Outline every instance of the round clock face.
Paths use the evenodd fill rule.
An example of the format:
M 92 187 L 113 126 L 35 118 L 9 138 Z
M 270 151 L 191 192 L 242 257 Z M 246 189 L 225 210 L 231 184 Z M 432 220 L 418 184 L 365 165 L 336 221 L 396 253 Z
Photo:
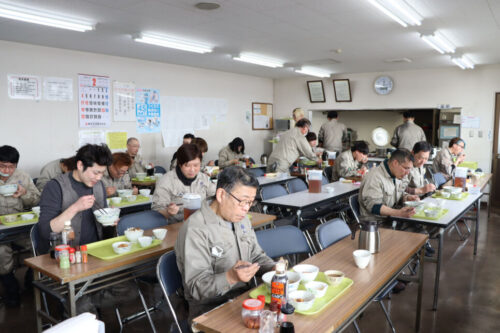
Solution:
M 375 92 L 381 95 L 385 95 L 390 93 L 392 91 L 393 87 L 393 81 L 390 77 L 386 76 L 380 76 L 375 80 L 374 85 Z

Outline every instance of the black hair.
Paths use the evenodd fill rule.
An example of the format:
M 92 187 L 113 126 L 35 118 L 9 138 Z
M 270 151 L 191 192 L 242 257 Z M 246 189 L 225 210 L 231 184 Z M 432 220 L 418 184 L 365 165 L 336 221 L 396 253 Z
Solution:
M 190 144 L 184 144 L 178 149 L 176 153 L 177 159 L 177 164 L 179 167 L 197 158 L 199 158 L 200 162 L 202 161 L 202 152 L 199 147 L 198 145 L 192 143 Z
M 404 163 L 408 161 L 409 161 L 413 162 L 414 160 L 413 156 L 409 150 L 403 148 L 399 148 L 397 149 L 391 153 L 391 157 L 389 158 L 389 162 L 391 162 L 395 160 L 399 162 L 400 163 Z
M 431 144 L 426 141 L 421 141 L 416 143 L 415 144 L 412 150 L 414 154 L 416 154 L 420 152 L 429 152 L 433 149 L 432 148 Z
M 5 162 L 16 164 L 19 162 L 20 155 L 17 149 L 13 147 L 8 145 L 5 145 L 0 147 L 0 161 Z
M 194 139 L 195 137 L 193 134 L 189 133 L 188 133 L 184 135 L 183 138 L 184 139 Z
M 455 144 L 457 144 L 458 145 L 461 141 L 464 145 L 464 149 L 466 145 L 464 140 L 459 137 L 455 137 L 451 139 L 449 143 L 449 148 L 450 148 Z
M 306 126 L 310 127 L 311 126 L 311 122 L 306 118 L 301 118 L 300 120 L 296 122 L 295 127 L 298 127 L 302 128 Z
M 330 119 L 336 119 L 338 118 L 338 114 L 337 111 L 329 111 L 327 115 L 327 118 Z
M 244 142 L 240 137 L 235 137 L 229 144 L 229 146 L 232 151 L 236 153 L 240 153 L 244 154 L 245 147 Z M 241 145 L 242 149 L 241 152 L 238 152 L 238 147 L 240 147 Z
M 317 140 L 317 135 L 313 132 L 308 132 L 308 134 L 306 136 L 307 141 L 310 142 L 316 140 Z
M 415 113 L 412 111 L 406 111 L 403 113 L 403 117 L 406 118 L 415 118 Z
M 113 162 L 112 154 L 110 150 L 106 144 L 96 145 L 98 144 L 86 144 L 79 149 L 76 154 L 75 158 L 76 162 L 81 161 L 83 165 L 83 171 L 92 166 L 96 164 L 100 166 L 110 166 Z
M 359 151 L 359 152 L 363 154 L 368 155 L 369 151 L 369 147 L 366 141 L 356 141 L 352 144 L 354 145 L 351 148 L 351 152 Z
M 69 171 L 75 170 L 76 168 L 76 156 L 72 156 L 68 158 L 64 158 L 60 160 L 60 164 L 61 162 L 68 170 Z
M 252 187 L 257 189 L 259 187 L 259 183 L 253 174 L 239 166 L 231 166 L 223 169 L 223 170 L 218 176 L 217 185 L 217 189 L 221 188 L 230 193 L 236 185 L 240 185 Z

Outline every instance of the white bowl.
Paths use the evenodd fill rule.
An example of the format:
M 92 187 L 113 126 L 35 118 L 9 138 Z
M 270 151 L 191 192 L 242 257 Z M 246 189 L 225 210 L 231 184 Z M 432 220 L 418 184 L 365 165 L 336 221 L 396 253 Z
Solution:
M 10 223 L 14 222 L 18 220 L 18 216 L 16 215 L 7 215 L 9 216 L 5 216 L 4 219 L 6 222 Z
M 155 180 L 157 181 L 161 180 L 159 179 L 164 175 L 160 173 L 155 173 L 154 176 Z
M 138 241 L 141 247 L 146 247 L 151 245 L 152 241 L 153 240 L 151 236 L 142 236 L 138 238 Z
M 324 188 L 327 194 L 328 193 L 330 194 L 334 193 L 334 188 L 329 186 L 330 187 L 324 187 Z
M 139 193 L 140 195 L 148 197 L 150 195 L 151 191 L 150 189 L 143 189 L 139 190 Z
M 449 192 L 452 194 L 455 193 L 461 193 L 463 189 L 460 187 L 448 186 L 444 186 L 443 189 L 444 191 Z
M 114 204 L 118 204 L 122 201 L 122 197 L 113 197 L 111 198 L 110 198 L 112 203 Z
M 131 189 L 121 189 L 117 190 L 118 195 L 123 198 L 127 198 L 126 197 L 131 195 L 133 194 L 133 190 Z
M 145 179 L 147 175 L 146 173 L 136 173 L 136 178 L 141 181 Z
M 36 207 L 32 207 L 32 211 L 38 216 L 40 215 L 41 208 L 39 207 L 41 206 L 34 206 Z
M 320 298 L 324 296 L 328 288 L 328 284 L 323 282 L 317 281 L 311 281 L 307 283 L 306 282 L 305 286 L 307 290 L 314 294 L 316 298 Z
M 440 209 L 444 208 L 444 206 L 446 202 L 444 199 L 436 198 L 435 200 L 437 207 L 442 208 Z
M 462 193 L 461 192 L 457 192 L 455 193 L 451 193 L 450 195 L 450 199 L 460 199 L 462 195 Z
M 288 283 L 288 291 L 289 293 L 298 289 L 301 279 L 301 277 L 299 273 L 295 272 L 287 271 Z M 275 271 L 269 271 L 262 276 L 262 279 L 268 288 L 269 292 L 271 289 L 271 281 L 274 275 L 275 275 Z
M 132 202 L 136 201 L 137 197 L 136 195 L 130 195 L 126 197 L 126 198 L 128 202 Z
M 324 273 L 330 285 L 335 286 L 341 283 L 345 275 L 342 271 L 334 270 L 328 270 L 324 272 Z
M 127 242 L 116 242 L 112 244 L 113 249 L 115 253 L 120 254 L 126 253 L 130 251 L 131 249 L 131 243 Z
M 411 207 L 415 208 L 423 205 L 425 203 L 421 201 L 405 201 L 404 204 L 405 207 Z
M 131 227 L 131 228 L 126 229 L 124 233 L 127 239 L 131 242 L 137 242 L 139 238 L 143 236 L 144 231 L 143 229 Z
M 319 268 L 317 266 L 306 264 L 298 264 L 300 265 L 295 265 L 293 268 L 294 271 L 299 273 L 301 277 L 301 280 L 305 283 L 315 280 L 315 279 L 319 272 Z
M 309 291 L 299 290 L 297 290 L 290 293 L 289 294 L 289 299 L 291 303 L 297 311 L 306 311 L 310 309 L 314 303 L 315 298 L 314 294 Z
M 21 217 L 21 219 L 25 221 L 33 219 L 35 216 L 35 214 L 22 214 Z
M 426 217 L 434 218 L 437 217 L 438 213 L 439 213 L 439 209 L 425 209 L 424 212 Z
M 114 224 L 118 219 L 120 214 L 120 209 L 118 208 L 104 208 L 104 209 L 100 210 L 96 210 L 93 212 L 98 222 L 102 224 L 104 226 L 110 226 Z M 103 215 L 102 210 L 105 212 Z
M 451 193 L 447 191 L 443 191 L 445 190 L 441 191 L 437 194 L 443 198 L 450 198 Z
M 167 233 L 168 230 L 163 228 L 159 228 L 157 229 L 153 229 L 153 231 L 152 231 L 155 238 L 159 240 L 163 240 L 166 237 Z
M 361 269 L 363 269 L 367 267 L 369 263 L 371 258 L 371 254 L 370 251 L 361 249 L 353 251 L 353 255 L 356 265 Z
M 0 186 L 0 195 L 7 196 L 11 196 L 17 191 L 18 187 L 18 185 L 16 184 L 8 184 L 6 185 Z

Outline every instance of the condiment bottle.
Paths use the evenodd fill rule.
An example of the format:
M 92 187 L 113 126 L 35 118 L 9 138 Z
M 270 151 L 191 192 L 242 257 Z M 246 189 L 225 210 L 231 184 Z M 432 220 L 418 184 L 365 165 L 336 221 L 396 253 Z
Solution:
M 63 244 L 68 245 L 71 247 L 75 236 L 73 228 L 71 226 L 71 221 L 65 221 L 64 224 L 64 228 L 61 235 L 62 235 L 62 240 Z
M 242 302 L 242 319 L 246 327 L 253 329 L 259 328 L 260 324 L 260 315 L 264 307 L 264 303 L 257 299 L 248 299 Z
M 69 251 L 67 249 L 59 251 L 59 265 L 61 269 L 66 269 L 70 267 L 69 256 Z
M 280 325 L 285 322 L 291 322 L 295 308 L 289 303 L 285 303 L 281 308 L 281 313 L 278 318 L 278 324 Z
M 58 244 L 59 234 L 51 231 L 49 239 L 50 243 L 50 252 L 49 250 L 50 256 L 53 259 L 57 258 L 56 257 L 56 253 L 55 249 Z
M 276 270 L 274 275 L 271 281 L 271 303 L 270 308 L 274 309 L 274 306 L 276 306 L 278 311 L 278 316 L 281 308 L 286 302 L 287 297 L 288 283 L 288 278 L 286 273 L 287 263 L 283 258 L 281 258 L 276 265 Z
M 82 258 L 82 263 L 87 263 L 88 261 L 87 245 L 81 245 L 80 249 Z
M 75 264 L 76 262 L 75 251 L 76 253 L 75 248 L 72 248 L 72 246 L 69 250 L 69 258 L 70 264 Z
M 78 249 L 77 251 L 76 249 L 75 255 L 76 263 L 80 263 L 82 262 L 82 258 L 80 249 Z

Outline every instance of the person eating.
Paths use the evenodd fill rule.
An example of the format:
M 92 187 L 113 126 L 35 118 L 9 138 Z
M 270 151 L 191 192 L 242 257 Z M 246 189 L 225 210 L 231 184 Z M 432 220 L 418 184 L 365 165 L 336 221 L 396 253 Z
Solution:
M 338 156 L 333 167 L 332 177 L 332 181 L 337 181 L 341 178 L 353 177 L 358 176 L 364 175 L 367 170 L 365 164 L 368 160 L 368 156 L 369 150 L 368 144 L 364 141 L 356 141 L 353 145 L 350 150 L 345 151 Z
M 458 137 L 454 137 L 449 143 L 447 148 L 441 149 L 436 155 L 433 162 L 433 166 L 434 172 L 442 174 L 447 180 L 451 179 L 454 168 L 464 161 L 466 156 L 464 152 L 465 146 L 465 141 Z
M 410 172 L 408 176 L 408 184 L 406 190 L 407 193 L 419 195 L 420 196 L 436 190 L 436 186 L 432 183 L 428 183 L 425 178 L 426 170 L 424 166 L 428 159 L 431 151 L 432 147 L 428 142 L 424 141 L 420 141 L 415 144 L 412 150 L 413 160 L 413 167 Z
M 192 140 L 196 138 L 195 137 L 194 135 L 190 133 L 186 133 L 183 137 L 182 145 L 183 144 L 187 144 L 192 143 Z M 172 157 L 170 166 L 170 170 L 172 170 L 175 168 L 176 162 L 176 153 L 174 153 Z
M 133 162 L 128 171 L 130 178 L 136 177 L 136 174 L 146 172 L 147 167 L 154 168 L 154 164 L 145 162 L 142 156 L 139 154 L 140 144 L 138 139 L 134 137 L 130 137 L 127 141 L 127 148 L 126 153 L 129 155 Z
M 244 142 L 240 137 L 236 137 L 226 146 L 219 151 L 219 155 L 218 166 L 222 168 L 232 165 L 237 165 L 242 157 L 243 159 L 245 147 Z
M 133 162 L 129 155 L 125 153 L 118 152 L 112 154 L 113 161 L 111 165 L 107 167 L 101 180 L 106 188 L 106 193 L 108 197 L 117 195 L 117 190 L 126 189 L 132 189 L 135 196 L 138 192 L 138 188 L 132 185 L 129 174 L 127 173 Z
M 65 173 L 71 171 L 75 169 L 75 164 L 74 155 L 72 157 L 54 160 L 55 161 L 50 162 L 43 167 L 40 172 L 40 176 L 38 177 L 36 182 L 36 186 L 41 193 L 46 184 L 52 179 L 56 177 L 57 175 Z

